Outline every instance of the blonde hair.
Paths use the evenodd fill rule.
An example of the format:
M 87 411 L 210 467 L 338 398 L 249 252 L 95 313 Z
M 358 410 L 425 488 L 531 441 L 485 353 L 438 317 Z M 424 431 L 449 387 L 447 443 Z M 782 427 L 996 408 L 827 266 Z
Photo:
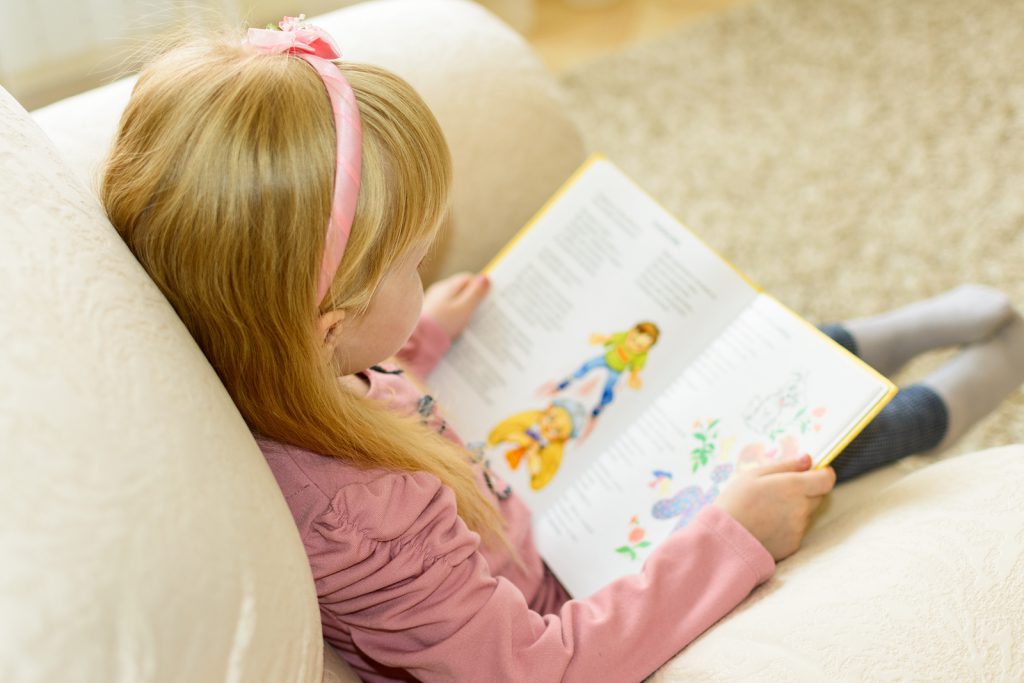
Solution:
M 451 159 L 440 127 L 423 101 L 403 79 L 370 64 L 340 63 L 359 104 L 363 135 L 361 187 L 350 239 L 337 275 L 318 311 L 315 291 L 330 210 L 335 168 L 335 135 L 329 100 L 318 74 L 297 57 L 259 54 L 229 38 L 179 46 L 160 57 L 139 76 L 102 177 L 101 196 L 110 220 L 175 309 L 208 358 L 252 430 L 268 438 L 346 460 L 359 467 L 429 472 L 454 491 L 460 515 L 472 531 L 507 542 L 498 510 L 479 487 L 465 452 L 411 418 L 397 416 L 375 402 L 346 391 L 323 356 L 316 329 L 317 316 L 330 309 L 365 311 L 380 280 L 413 243 L 433 235 L 448 212 Z

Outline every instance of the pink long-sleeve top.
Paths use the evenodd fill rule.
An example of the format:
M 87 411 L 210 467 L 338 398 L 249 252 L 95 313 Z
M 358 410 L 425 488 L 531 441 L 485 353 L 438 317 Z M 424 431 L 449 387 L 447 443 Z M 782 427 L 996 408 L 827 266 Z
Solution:
M 497 497 L 504 484 L 493 475 L 490 488 L 478 472 L 479 483 L 493 496 L 507 523 L 507 535 L 520 554 L 522 566 L 517 565 L 506 550 L 485 547 L 457 514 L 454 493 L 430 473 L 358 469 L 344 461 L 264 439 L 257 439 L 295 517 L 308 556 L 317 591 L 325 637 L 366 682 L 415 681 L 640 681 L 737 605 L 775 570 L 772 557 L 746 529 L 715 505 L 704 508 L 690 525 L 668 538 L 653 551 L 639 573 L 614 581 L 588 597 L 572 600 L 541 559 L 532 539 L 530 512 L 515 494 Z M 406 370 L 425 378 L 451 343 L 437 324 L 424 317 L 399 356 Z M 368 371 L 369 396 L 405 413 L 422 410 L 422 393 L 405 376 Z M 428 418 L 441 429 L 443 422 L 435 410 Z M 452 429 L 443 432 L 457 441 Z

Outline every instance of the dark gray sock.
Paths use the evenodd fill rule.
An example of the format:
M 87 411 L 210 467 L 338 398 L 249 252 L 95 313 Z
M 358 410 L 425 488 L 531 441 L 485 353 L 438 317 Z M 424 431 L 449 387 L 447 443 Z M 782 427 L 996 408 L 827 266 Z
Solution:
M 927 386 L 916 384 L 901 389 L 896 396 L 843 451 L 831 463 L 837 475 L 837 482 L 842 482 L 912 454 L 925 452 L 937 448 L 947 433 L 949 423 L 947 407 L 941 397 Z
M 949 412 L 941 396 L 928 386 L 918 384 L 902 388 L 898 394 L 844 450 L 831 464 L 836 472 L 839 483 L 912 454 L 932 450 L 940 444 L 948 431 Z M 833 324 L 820 327 L 822 331 L 856 356 L 858 349 L 855 338 L 843 325 Z

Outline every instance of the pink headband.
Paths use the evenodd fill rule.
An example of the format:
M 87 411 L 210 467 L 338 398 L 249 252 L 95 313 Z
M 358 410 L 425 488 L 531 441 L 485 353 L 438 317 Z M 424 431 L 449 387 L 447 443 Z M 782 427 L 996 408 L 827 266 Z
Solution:
M 317 289 L 317 303 L 322 302 L 339 267 L 351 230 L 360 185 L 362 134 L 358 109 L 352 89 L 338 67 L 330 61 L 341 57 L 340 51 L 331 36 L 322 29 L 305 23 L 305 14 L 298 17 L 284 17 L 278 25 L 281 30 L 249 28 L 245 42 L 260 51 L 269 54 L 289 54 L 303 59 L 315 69 L 323 81 L 330 99 L 336 132 L 336 170 L 331 214 L 326 233 L 325 245 Z

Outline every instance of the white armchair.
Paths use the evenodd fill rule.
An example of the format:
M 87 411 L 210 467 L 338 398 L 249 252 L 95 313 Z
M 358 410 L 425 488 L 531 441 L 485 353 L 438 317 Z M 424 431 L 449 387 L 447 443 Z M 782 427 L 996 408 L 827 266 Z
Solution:
M 0 224 L 0 583 L 0 681 L 306 681 L 355 679 L 321 638 L 318 608 L 308 563 L 289 512 L 258 448 L 218 379 L 178 319 L 108 223 L 94 193 L 95 175 L 131 89 L 131 79 L 70 98 L 29 115 L 5 92 L 0 91 L 0 194 L 5 208 Z M 436 270 L 441 273 L 477 267 L 501 247 L 585 157 L 581 137 L 562 106 L 554 82 L 519 35 L 481 7 L 465 0 L 387 0 L 353 6 L 314 20 L 336 35 L 347 59 L 376 62 L 406 76 L 428 101 L 447 133 L 455 165 L 454 227 Z

